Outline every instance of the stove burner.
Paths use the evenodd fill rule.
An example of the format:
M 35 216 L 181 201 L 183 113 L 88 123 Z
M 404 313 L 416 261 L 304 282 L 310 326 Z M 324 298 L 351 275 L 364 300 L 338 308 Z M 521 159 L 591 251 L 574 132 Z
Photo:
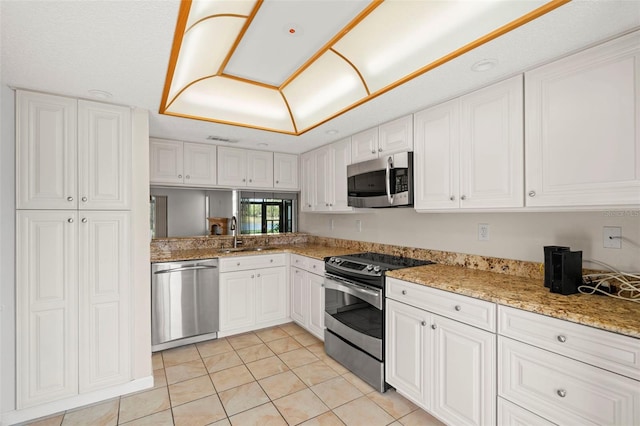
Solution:
M 358 253 L 338 257 L 341 259 L 362 259 L 373 265 L 386 266 L 388 270 L 419 266 L 431 264 L 434 262 L 404 257 L 372 252 L 366 252 L 362 253 Z

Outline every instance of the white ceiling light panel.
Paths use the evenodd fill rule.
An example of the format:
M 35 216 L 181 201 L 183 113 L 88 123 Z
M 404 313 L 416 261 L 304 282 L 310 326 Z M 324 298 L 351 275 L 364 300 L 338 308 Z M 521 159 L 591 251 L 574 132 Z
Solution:
M 191 2 L 188 20 L 185 28 L 187 29 L 200 20 L 210 17 L 224 15 L 232 15 L 249 16 L 256 3 L 256 0 L 195 0 Z

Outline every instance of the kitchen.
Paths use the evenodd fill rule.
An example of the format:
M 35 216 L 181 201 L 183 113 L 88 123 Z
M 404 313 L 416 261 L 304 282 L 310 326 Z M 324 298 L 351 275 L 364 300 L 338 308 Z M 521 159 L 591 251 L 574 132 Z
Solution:
M 446 211 L 420 214 L 413 209 L 389 209 L 343 214 L 300 213 L 298 229 L 315 237 L 327 237 L 456 253 L 463 253 L 541 263 L 543 258 L 542 246 L 559 244 L 583 251 L 584 258 L 604 262 L 622 270 L 633 271 L 638 269 L 638 243 L 640 236 L 636 204 L 621 208 L 600 207 L 591 211 L 570 208 L 558 209 L 527 209 L 523 211 L 467 212 Z M 14 410 L 13 351 L 5 349 L 14 345 L 13 305 L 8 302 L 14 299 L 13 285 L 15 250 L 15 205 L 7 201 L 15 199 L 14 181 L 13 90 L 5 85 L 85 97 L 86 89 L 55 90 L 55 79 L 64 79 L 63 75 L 52 72 L 38 83 L 20 79 L 15 74 L 7 81 L 3 75 L 13 59 L 25 55 L 5 38 L 7 28 L 20 34 L 16 21 L 8 22 L 3 13 L 2 154 L 0 168 L 2 175 L 1 247 L 2 295 L 2 355 L 2 413 Z M 309 132 L 310 138 L 247 130 L 247 140 L 269 143 L 269 150 L 302 154 L 322 145 L 346 138 L 394 119 L 470 92 L 474 89 L 497 81 L 563 54 L 548 54 L 548 58 L 513 71 L 495 71 L 476 87 L 464 86 L 462 77 L 456 90 L 434 95 L 436 99 L 422 100 L 403 94 L 393 104 L 384 95 Z M 153 112 L 149 126 L 152 136 L 165 139 L 204 142 L 202 136 L 217 132 L 230 139 L 237 138 L 233 126 L 220 126 L 212 130 L 200 123 L 196 126 L 201 133 L 178 134 L 173 127 L 180 119 L 159 116 Z M 597 28 L 603 32 L 581 45 L 577 42 L 567 53 L 638 27 L 638 17 L 634 2 L 628 2 L 626 8 L 614 9 L 609 24 L 617 23 L 621 27 L 607 28 L 604 24 Z M 135 27 L 140 14 L 155 12 L 171 38 L 178 10 L 174 3 L 173 14 L 163 15 L 166 11 L 147 6 L 149 10 L 133 10 L 120 25 Z M 624 236 L 621 249 L 607 249 L 602 246 L 604 226 L 621 227 Z M 151 63 L 159 56 L 162 70 L 158 87 L 162 86 L 169 51 L 167 46 L 164 51 L 146 56 Z M 61 41 L 56 51 L 74 65 L 80 56 L 91 54 L 86 49 L 69 56 L 68 52 L 59 52 L 65 41 Z M 357 110 L 368 119 L 350 132 L 344 121 L 353 120 Z M 144 212 L 139 212 L 133 227 L 140 235 L 146 231 Z M 488 241 L 478 239 L 478 224 L 488 225 Z M 49 16 L 75 16 L 72 8 L 62 11 L 48 10 Z M 134 92 L 140 88 L 122 80 L 119 92 Z M 135 145 L 138 164 L 146 161 L 148 155 Z M 36 35 L 36 31 L 32 35 L 41 46 L 52 48 L 48 41 Z M 385 114 L 369 109 L 387 101 Z M 95 79 L 90 81 L 90 88 L 102 86 L 97 72 Z M 139 245 L 134 255 L 144 257 L 148 250 Z M 567 25 L 563 38 L 569 38 L 576 30 Z M 108 41 L 118 36 L 105 31 L 101 38 Z M 339 134 L 326 134 L 334 126 L 342 130 Z M 140 69 L 142 75 L 155 75 L 150 70 Z M 249 143 L 240 147 L 251 149 L 259 148 Z M 145 107 L 155 112 L 157 107 L 155 103 Z M 134 185 L 132 190 L 144 193 L 144 189 Z M 137 117 L 139 127 L 144 129 L 143 119 Z M 597 265 L 585 264 L 586 268 L 597 269 Z M 91 28 L 84 26 L 84 30 L 91 34 Z M 149 34 L 159 34 L 148 27 Z M 138 330 L 139 334 L 144 337 L 145 330 Z M 6 57 L 4 52 L 11 52 L 12 56 Z M 585 25 L 576 20 L 575 26 Z M 552 36 L 545 43 L 552 44 Z M 118 101 L 129 105 L 136 103 Z M 134 168 L 134 173 L 144 171 Z

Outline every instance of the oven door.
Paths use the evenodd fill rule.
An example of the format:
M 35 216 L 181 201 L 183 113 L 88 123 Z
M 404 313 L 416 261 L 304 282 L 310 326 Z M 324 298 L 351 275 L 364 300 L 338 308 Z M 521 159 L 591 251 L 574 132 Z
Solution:
M 324 286 L 325 290 L 325 325 L 328 330 L 379 360 L 383 360 L 383 319 L 384 315 L 383 308 L 383 289 L 363 285 L 331 274 L 325 274 Z

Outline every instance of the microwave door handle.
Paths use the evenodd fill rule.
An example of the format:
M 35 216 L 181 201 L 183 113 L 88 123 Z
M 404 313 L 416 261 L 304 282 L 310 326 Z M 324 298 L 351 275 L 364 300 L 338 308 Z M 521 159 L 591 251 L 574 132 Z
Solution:
M 385 176 L 386 174 L 385 184 L 387 196 L 388 201 L 390 205 L 393 205 L 393 196 L 391 193 L 391 186 L 390 188 L 391 182 L 390 183 L 391 174 L 391 170 L 393 167 L 393 157 L 389 156 L 387 160 L 386 165 Z

